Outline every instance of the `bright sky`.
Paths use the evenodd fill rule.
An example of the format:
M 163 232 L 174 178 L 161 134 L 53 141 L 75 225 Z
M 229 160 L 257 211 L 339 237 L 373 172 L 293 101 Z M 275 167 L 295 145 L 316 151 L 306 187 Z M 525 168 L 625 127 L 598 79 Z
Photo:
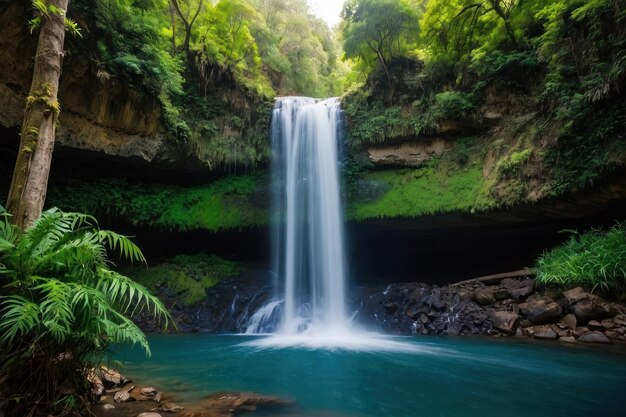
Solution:
M 345 0 L 308 0 L 312 11 L 317 15 L 326 21 L 331 28 L 341 21 L 339 16 L 343 6 Z

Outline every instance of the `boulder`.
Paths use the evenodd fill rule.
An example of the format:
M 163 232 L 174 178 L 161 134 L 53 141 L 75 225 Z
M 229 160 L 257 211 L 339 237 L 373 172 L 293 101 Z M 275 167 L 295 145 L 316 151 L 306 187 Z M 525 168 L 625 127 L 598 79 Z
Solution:
M 609 329 L 616 327 L 616 326 L 612 319 L 606 319 L 601 321 L 601 324 L 604 328 Z
M 561 319 L 560 323 L 562 323 L 565 327 L 569 329 L 574 330 L 576 329 L 577 323 L 576 316 L 571 313 L 566 315 Z
M 588 295 L 589 294 L 585 292 L 582 287 L 577 287 L 570 290 L 563 292 L 563 295 L 569 305 L 573 305 L 585 299 L 587 299 Z
M 474 293 L 474 297 L 477 303 L 481 305 L 490 305 L 496 302 L 493 289 L 489 287 L 485 287 L 477 289 Z
M 156 395 L 158 391 L 156 388 L 152 387 L 143 387 L 145 388 L 141 388 L 140 393 L 145 396 L 149 396 L 152 397 Z
M 398 307 L 398 304 L 394 302 L 388 302 L 390 303 L 385 303 L 383 306 L 385 309 L 387 313 L 393 314 L 397 311 Z
M 578 327 L 573 331 L 573 335 L 577 338 L 578 338 L 590 331 L 589 330 L 587 327 Z
M 587 327 L 591 330 L 599 330 L 601 331 L 605 329 L 605 328 L 601 323 L 596 320 L 591 320 L 587 323 Z
M 512 312 L 502 311 L 494 311 L 489 314 L 489 319 L 492 323 L 494 328 L 506 333 L 514 334 L 518 325 L 519 321 L 519 315 Z
M 104 404 L 103 406 L 103 410 L 108 411 L 116 408 L 115 407 L 113 404 Z
M 558 335 L 551 326 L 547 325 L 542 325 L 544 326 L 535 326 L 534 329 L 533 337 L 537 339 L 544 340 L 554 340 L 558 338 L 559 336 Z
M 559 317 L 562 312 L 562 308 L 548 296 L 541 296 L 536 294 L 528 298 L 528 300 L 524 303 L 519 305 L 521 312 L 533 323 L 547 323 Z
M 161 414 L 153 412 L 144 412 L 139 414 L 135 417 L 162 417 Z
M 107 387 L 121 387 L 126 383 L 131 381 L 125 377 L 118 371 L 114 369 L 109 369 L 103 366 L 102 365 L 101 370 L 100 378 Z
M 600 297 L 589 294 L 588 298 L 577 302 L 572 308 L 572 310 L 578 320 L 585 323 L 591 320 L 599 320 L 613 317 L 616 313 L 610 304 L 601 298 Z
M 135 387 L 136 386 L 132 386 L 130 387 L 119 391 L 114 394 L 114 402 L 123 402 L 136 401 L 136 398 L 133 396 L 131 396 L 130 391 L 132 391 Z
M 516 279 L 506 278 L 500 284 L 510 293 L 510 297 L 518 302 L 523 300 L 531 294 L 534 290 L 534 279 L 525 279 L 520 281 Z
M 428 323 L 429 319 L 427 315 L 423 313 L 420 313 L 416 321 L 422 324 L 424 324 Z
M 576 341 L 576 339 L 574 337 L 570 336 L 564 336 L 566 337 L 561 337 L 560 336 L 559 341 L 567 343 L 575 343 Z
M 587 333 L 586 333 L 578 338 L 578 341 L 588 343 L 611 343 L 610 339 L 603 333 L 599 331 L 592 331 Z
M 507 289 L 501 288 L 497 288 L 493 291 L 493 294 L 494 298 L 498 301 L 502 301 L 508 299 L 511 295 Z

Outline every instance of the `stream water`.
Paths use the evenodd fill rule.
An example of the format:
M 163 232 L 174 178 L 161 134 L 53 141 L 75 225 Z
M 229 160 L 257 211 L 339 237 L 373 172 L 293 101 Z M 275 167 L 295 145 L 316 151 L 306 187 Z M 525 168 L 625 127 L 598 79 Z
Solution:
M 626 384 L 626 352 L 615 349 L 506 340 L 459 338 L 387 338 L 409 348 L 392 351 L 372 351 L 303 347 L 259 348 L 259 341 L 272 336 L 175 335 L 149 337 L 154 356 L 148 360 L 139 349 L 123 350 L 114 356 L 126 364 L 124 372 L 177 395 L 181 400 L 192 401 L 214 391 L 243 390 L 287 397 L 296 401 L 297 407 L 266 415 L 305 416 L 397 417 L 420 416 L 510 417 L 519 416 L 574 416 L 616 417 L 624 414 L 624 388 Z

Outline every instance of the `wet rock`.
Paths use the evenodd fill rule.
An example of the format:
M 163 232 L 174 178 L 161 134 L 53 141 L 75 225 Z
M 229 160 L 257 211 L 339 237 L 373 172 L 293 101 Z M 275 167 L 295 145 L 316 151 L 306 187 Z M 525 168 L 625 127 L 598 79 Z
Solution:
M 577 325 L 577 320 L 575 315 L 570 313 L 566 315 L 561 319 L 560 323 L 561 323 L 567 328 L 572 329 L 570 330 L 575 330 Z
M 571 332 L 571 330 L 562 329 L 556 326 L 552 326 L 552 329 L 557 333 L 559 337 L 563 337 L 570 336 Z
M 603 333 L 599 331 L 592 331 L 583 335 L 578 338 L 578 341 L 588 343 L 611 343 L 610 339 Z
M 563 292 L 563 295 L 569 305 L 573 305 L 585 299 L 587 299 L 588 295 L 589 294 L 585 292 L 582 287 L 576 287 L 576 288 Z
M 136 401 L 136 398 L 133 396 L 131 396 L 130 391 L 132 391 L 135 387 L 136 386 L 132 386 L 127 389 L 124 389 L 119 391 L 115 393 L 113 400 L 118 403 L 123 402 Z
M 392 302 L 388 303 L 385 303 L 383 306 L 388 313 L 393 314 L 397 311 L 398 307 L 398 303 Z
M 578 302 L 572 307 L 572 311 L 581 322 L 585 323 L 591 320 L 596 320 L 609 318 L 614 316 L 616 312 L 613 309 L 610 304 L 601 298 L 590 294 L 587 299 L 582 300 Z
M 477 303 L 481 305 L 490 305 L 496 302 L 493 289 L 489 287 L 485 287 L 477 289 L 474 293 L 474 297 Z
M 145 388 L 141 388 L 140 392 L 142 396 L 143 395 L 149 397 L 153 397 L 157 394 L 158 390 L 156 388 L 152 387 L 143 387 Z
M 606 319 L 601 321 L 601 324 L 604 328 L 609 329 L 616 327 L 614 321 L 610 319 Z
M 426 315 L 424 314 L 428 309 L 423 307 L 419 307 L 415 305 L 411 305 L 405 310 L 405 314 L 410 318 L 413 320 L 417 320 L 421 315 Z
M 226 415 L 243 411 L 253 411 L 259 408 L 270 408 L 290 406 L 294 403 L 280 397 L 268 396 L 252 393 L 245 393 L 219 392 L 210 395 L 204 398 L 201 403 L 201 407 L 207 410 L 211 410 L 220 415 L 220 413 Z
M 162 417 L 161 414 L 154 412 L 144 412 L 139 414 L 135 417 Z
M 87 379 L 91 386 L 91 396 L 93 401 L 97 403 L 100 399 L 106 392 L 104 384 L 101 377 L 99 376 L 99 372 L 95 369 L 91 369 L 87 375 Z
M 534 329 L 533 337 L 537 339 L 546 340 L 554 340 L 558 338 L 559 336 L 558 335 L 551 326 L 547 325 L 542 325 L 544 326 L 535 326 Z
M 509 291 L 510 297 L 519 302 L 529 296 L 534 290 L 534 280 L 530 279 L 525 279 L 521 281 L 511 278 L 507 278 L 502 281 L 501 285 Z
M 104 404 L 103 406 L 103 410 L 107 411 L 115 409 L 115 406 L 112 404 Z
M 507 299 L 511 296 L 508 290 L 507 290 L 503 288 L 496 288 L 493 293 L 494 297 L 497 301 L 502 301 Z
M 576 339 L 574 337 L 570 336 L 559 337 L 559 341 L 567 343 L 575 343 L 576 341 Z
M 604 330 L 605 328 L 601 323 L 596 320 L 591 320 L 587 323 L 587 327 L 591 330 Z
M 125 377 L 118 371 L 114 369 L 110 369 L 102 366 L 101 371 L 99 376 L 107 387 L 120 387 L 127 383 L 131 381 Z
M 589 332 L 589 329 L 586 327 L 579 327 L 574 330 L 573 335 L 577 338 L 578 338 L 585 334 Z
M 511 334 L 515 333 L 519 320 L 519 315 L 512 312 L 500 311 L 496 311 L 489 314 L 489 318 L 495 328 L 503 332 Z
M 166 412 L 175 412 L 180 411 L 184 409 L 183 407 L 173 402 L 167 401 L 163 401 L 158 408 L 160 410 Z
M 529 299 L 524 303 L 519 305 L 521 312 L 532 322 L 536 324 L 539 323 L 546 323 L 557 318 L 561 315 L 562 308 L 548 296 L 541 296 L 536 294 L 528 298 Z

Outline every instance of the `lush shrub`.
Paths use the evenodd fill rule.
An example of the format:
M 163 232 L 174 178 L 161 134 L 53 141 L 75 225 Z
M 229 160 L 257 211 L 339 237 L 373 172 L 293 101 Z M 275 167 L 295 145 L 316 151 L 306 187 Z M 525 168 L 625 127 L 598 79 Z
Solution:
M 605 290 L 623 283 L 626 276 L 626 228 L 623 223 L 616 225 L 607 231 L 593 230 L 583 234 L 575 232 L 567 242 L 543 254 L 537 261 L 537 280 L 539 284 L 566 287 L 581 285 L 594 289 L 598 287 Z
M 99 229 L 94 218 L 79 213 L 64 213 L 56 209 L 47 210 L 28 230 L 22 231 L 9 222 L 10 216 L 1 208 L 0 215 L 0 284 L 2 288 L 0 299 L 0 382 L 6 386 L 11 395 L 9 409 L 11 415 L 32 415 L 37 409 L 52 410 L 56 404 L 77 404 L 75 394 L 87 395 L 87 375 L 109 344 L 128 342 L 141 345 L 149 355 L 149 348 L 144 333 L 125 315 L 132 315 L 146 309 L 167 324 L 170 315 L 158 299 L 153 296 L 141 285 L 109 268 L 110 262 L 107 258 L 107 248 L 130 260 L 144 261 L 142 253 L 129 239 L 113 232 Z
M 436 95 L 435 99 L 435 103 L 432 109 L 434 116 L 438 119 L 456 119 L 466 117 L 476 108 L 472 102 L 472 95 L 470 94 L 459 92 L 451 91 L 449 92 L 443 92 Z

